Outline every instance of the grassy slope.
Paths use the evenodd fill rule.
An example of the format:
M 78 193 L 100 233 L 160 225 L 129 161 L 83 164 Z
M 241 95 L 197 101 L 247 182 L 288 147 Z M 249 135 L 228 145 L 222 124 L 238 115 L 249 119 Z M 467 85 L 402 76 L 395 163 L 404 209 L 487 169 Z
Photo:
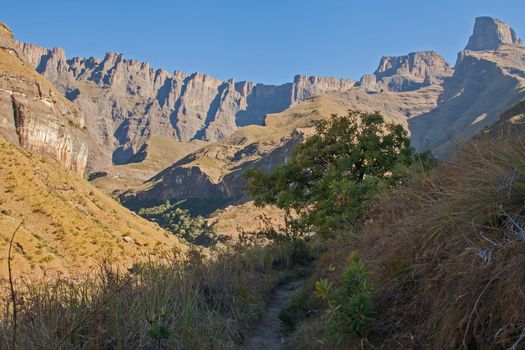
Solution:
M 34 274 L 61 272 L 72 274 L 89 271 L 96 265 L 99 259 L 108 258 L 112 261 L 127 265 L 133 261 L 168 251 L 179 243 L 157 226 L 138 217 L 76 175 L 59 167 L 58 163 L 17 148 L 0 137 L 0 276 L 6 276 L 6 261 L 8 241 L 15 227 L 24 219 L 23 224 L 15 239 L 14 265 L 17 272 L 30 272 Z M 124 235 L 132 238 L 136 241 L 129 243 L 123 240 Z
M 270 206 L 258 207 L 254 205 L 253 200 L 242 204 L 229 206 L 222 210 L 218 210 L 208 219 L 208 223 L 213 226 L 215 232 L 222 236 L 225 236 L 234 240 L 238 238 L 241 233 L 246 232 L 255 232 L 264 230 L 268 226 L 278 228 L 283 227 L 285 222 L 284 215 L 284 211 L 274 206 Z
M 332 343 L 322 335 L 319 325 L 322 312 L 316 309 L 295 335 L 292 348 L 303 349 L 335 348 L 339 349 L 368 348 L 457 349 L 506 349 L 518 342 L 525 326 L 523 318 L 525 271 L 522 267 L 525 262 L 524 230 L 525 214 L 525 133 L 500 130 L 495 138 L 486 134 L 470 142 L 449 161 L 427 173 L 409 180 L 407 184 L 378 196 L 369 220 L 355 237 L 342 236 L 318 259 L 317 272 L 309 288 L 310 300 L 316 300 L 311 294 L 315 280 L 327 278 L 337 285 L 347 264 L 347 258 L 352 250 L 357 250 L 372 271 L 370 277 L 375 289 L 373 301 L 375 312 L 365 330 L 366 340 L 353 334 L 339 344 Z

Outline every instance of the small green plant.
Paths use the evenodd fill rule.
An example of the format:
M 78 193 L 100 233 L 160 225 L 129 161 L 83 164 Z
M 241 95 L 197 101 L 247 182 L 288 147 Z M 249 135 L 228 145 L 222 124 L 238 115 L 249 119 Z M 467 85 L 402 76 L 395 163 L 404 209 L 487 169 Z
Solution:
M 156 323 L 152 323 L 148 332 L 148 335 L 155 341 L 156 345 L 156 349 L 160 349 L 162 341 L 166 339 L 169 339 L 170 335 L 170 331 L 163 324 L 159 322 L 154 322 Z
M 335 287 L 332 283 L 325 279 L 321 279 L 315 283 L 315 295 L 320 299 L 326 301 L 328 307 L 324 318 L 327 327 L 326 330 L 329 338 L 339 343 L 345 335 L 354 334 L 361 336 L 366 336 L 366 325 L 371 319 L 373 311 L 371 297 L 373 292 L 373 288 L 367 277 L 371 272 L 367 269 L 365 264 L 356 252 L 352 252 L 349 257 L 349 267 L 341 274 L 340 286 Z

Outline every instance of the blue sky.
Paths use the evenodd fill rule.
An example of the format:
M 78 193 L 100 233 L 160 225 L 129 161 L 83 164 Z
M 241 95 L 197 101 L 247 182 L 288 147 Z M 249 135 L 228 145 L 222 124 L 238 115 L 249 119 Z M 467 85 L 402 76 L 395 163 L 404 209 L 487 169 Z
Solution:
M 521 38 L 525 38 L 525 0 L 443 0 L 439 1 L 409 0 L 227 0 L 149 1 L 95 0 L 85 1 L 65 0 L 3 1 L 0 19 L 13 29 L 18 39 L 47 47 L 59 46 L 65 49 L 67 56 L 102 56 L 108 51 L 122 52 L 126 57 L 147 61 L 153 66 L 171 71 L 178 69 L 189 73 L 197 71 L 204 72 L 221 79 L 232 78 L 267 83 L 280 83 L 291 81 L 295 74 L 347 77 L 357 79 L 364 73 L 373 72 L 382 55 L 399 55 L 414 51 L 432 49 L 442 54 L 453 65 L 457 54 L 466 44 L 476 16 L 486 15 L 499 18 L 511 25 Z

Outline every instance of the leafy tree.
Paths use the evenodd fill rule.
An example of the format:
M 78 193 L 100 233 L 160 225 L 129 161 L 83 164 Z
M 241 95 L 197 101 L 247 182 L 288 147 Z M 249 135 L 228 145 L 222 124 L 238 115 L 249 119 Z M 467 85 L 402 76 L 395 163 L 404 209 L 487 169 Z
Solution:
M 329 235 L 335 228 L 349 224 L 357 224 L 367 210 L 367 200 L 376 193 L 380 186 L 390 186 L 399 182 L 411 164 L 416 160 L 426 168 L 434 164 L 436 160 L 427 152 L 417 155 L 411 146 L 407 132 L 401 125 L 386 122 L 379 112 L 369 114 L 350 110 L 346 116 L 333 115 L 329 120 L 318 121 L 315 127 L 316 133 L 294 149 L 290 160 L 285 164 L 268 173 L 256 168 L 248 171 L 245 176 L 248 192 L 254 196 L 257 205 L 274 204 L 297 217 L 295 223 L 301 225 L 305 232 L 312 229 L 323 235 Z

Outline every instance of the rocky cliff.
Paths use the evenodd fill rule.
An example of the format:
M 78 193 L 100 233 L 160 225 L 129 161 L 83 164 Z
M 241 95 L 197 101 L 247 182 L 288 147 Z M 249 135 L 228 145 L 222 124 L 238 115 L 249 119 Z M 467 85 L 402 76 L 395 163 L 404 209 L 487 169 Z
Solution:
M 453 71 L 449 65 L 442 56 L 432 51 L 426 51 L 422 52 L 414 52 L 404 56 L 386 56 L 382 58 L 376 71 L 372 74 L 363 75 L 358 85 L 369 91 L 379 92 L 388 90 L 398 92 L 416 90 L 422 87 L 439 84 L 443 83 L 444 79 L 452 75 Z
M 436 156 L 443 158 L 452 152 L 458 143 L 469 139 L 496 122 L 504 111 L 525 96 L 525 49 L 512 28 L 498 20 L 486 17 L 476 18 L 474 30 L 467 46 L 468 50 L 461 51 L 458 56 L 453 75 L 444 82 L 443 86 L 444 90 L 439 98 L 437 108 L 410 120 L 409 125 L 412 135 L 412 143 L 419 149 L 430 148 Z
M 86 141 L 85 120 L 81 112 L 48 82 L 44 79 L 30 66 L 21 59 L 21 54 L 10 30 L 4 25 L 0 23 L 0 133 L 10 141 L 32 151 L 52 157 L 62 165 L 82 175 L 85 171 L 88 154 L 88 150 Z
M 505 44 L 518 45 L 522 45 L 522 41 L 518 38 L 516 33 L 513 29 L 503 22 L 497 19 L 489 17 L 476 17 L 474 29 L 466 47 L 465 50 L 480 51 L 494 49 L 500 45 Z
M 29 64 L 49 80 L 86 114 L 88 131 L 95 143 L 90 159 L 90 167 L 96 170 L 113 164 L 123 164 L 135 160 L 137 152 L 147 144 L 150 137 L 157 136 L 173 138 L 185 144 L 195 139 L 213 142 L 224 138 L 243 126 L 262 123 L 266 114 L 279 112 L 304 99 L 329 91 L 346 91 L 354 85 L 354 81 L 345 79 L 297 76 L 294 82 L 276 86 L 247 82 L 223 81 L 201 73 L 187 74 L 177 71 L 172 74 L 164 70 L 151 68 L 148 63 L 125 59 L 122 54 L 108 53 L 103 59 L 93 58 L 66 58 L 64 50 L 56 48 L 49 50 L 30 44 L 18 43 L 18 48 Z

